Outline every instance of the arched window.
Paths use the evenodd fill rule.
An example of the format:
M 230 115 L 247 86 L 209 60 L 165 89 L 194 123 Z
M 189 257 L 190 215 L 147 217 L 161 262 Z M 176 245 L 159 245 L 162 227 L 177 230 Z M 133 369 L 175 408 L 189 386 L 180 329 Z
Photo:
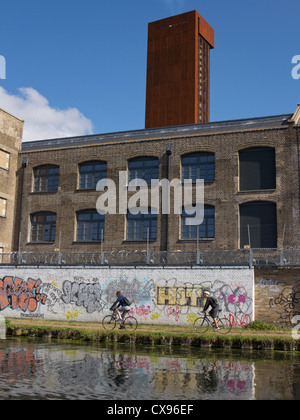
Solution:
M 259 201 L 255 202 L 251 202 L 240 205 L 240 245 L 242 249 L 246 246 L 251 246 L 251 248 L 277 248 L 277 217 L 276 204 L 271 202 Z
M 42 242 L 55 242 L 56 232 L 56 213 L 50 212 L 40 212 L 38 213 L 31 214 L 31 242 L 41 243 Z
M 79 190 L 92 189 L 96 189 L 98 181 L 107 177 L 107 163 L 100 161 L 92 161 L 88 162 L 84 162 L 79 165 Z
M 149 186 L 152 179 L 159 179 L 159 159 L 154 157 L 140 157 L 129 160 L 128 165 L 129 178 L 129 182 L 135 179 L 141 179 L 146 181 Z
M 77 241 L 90 242 L 100 242 L 104 238 L 105 216 L 98 213 L 97 210 L 91 209 L 77 212 Z
M 194 183 L 198 179 L 202 179 L 206 182 L 213 182 L 215 179 L 215 157 L 214 153 L 204 152 L 195 153 L 189 154 L 182 156 L 181 162 L 182 166 L 182 180 L 188 179 L 192 179 Z
M 263 147 L 258 148 L 252 148 L 243 150 L 239 152 L 240 181 L 240 191 L 256 190 L 276 189 L 276 173 L 275 148 Z
M 33 192 L 57 192 L 59 183 L 59 167 L 55 165 L 45 165 L 34 168 L 34 179 Z
M 151 214 L 151 209 L 148 210 L 150 211 L 146 214 L 137 213 L 139 214 L 133 214 L 129 212 L 127 215 L 127 240 L 138 240 L 145 241 L 148 239 L 153 241 L 157 239 L 157 214 Z
M 186 225 L 186 219 L 194 216 L 188 215 L 183 209 L 181 219 L 181 239 L 194 239 L 192 240 L 201 239 L 213 239 L 215 236 L 215 210 L 214 206 L 206 205 L 204 207 L 204 219 L 201 225 Z M 196 216 L 195 212 L 194 218 Z

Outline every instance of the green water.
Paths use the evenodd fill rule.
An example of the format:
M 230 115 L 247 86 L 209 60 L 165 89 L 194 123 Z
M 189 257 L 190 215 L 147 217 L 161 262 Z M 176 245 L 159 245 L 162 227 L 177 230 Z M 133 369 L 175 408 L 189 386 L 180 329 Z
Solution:
M 45 399 L 154 400 L 246 400 L 263 399 L 300 400 L 300 355 L 270 352 L 253 352 L 182 349 L 160 347 L 152 348 L 123 345 L 89 346 L 71 343 L 63 343 L 53 340 L 28 340 L 12 338 L 0 341 L 0 400 L 19 399 Z

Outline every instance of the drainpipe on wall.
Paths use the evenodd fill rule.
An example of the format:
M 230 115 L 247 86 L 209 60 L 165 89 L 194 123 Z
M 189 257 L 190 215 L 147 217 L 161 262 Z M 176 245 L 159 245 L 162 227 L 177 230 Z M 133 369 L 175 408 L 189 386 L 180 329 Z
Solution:
M 25 179 L 25 175 L 26 169 L 28 166 L 29 158 L 24 156 L 22 164 L 23 172 L 22 189 L 21 194 L 20 213 L 19 231 L 18 242 L 18 258 L 17 256 L 18 262 L 17 260 L 19 266 L 22 262 L 21 247 L 21 234 L 23 215 L 23 205 L 24 193 Z
M 170 183 L 170 162 L 172 153 L 173 145 L 172 143 L 168 143 L 166 147 L 167 161 L 167 178 Z M 168 226 L 169 222 L 169 215 L 166 215 L 166 258 L 168 261 L 169 243 L 169 230 Z

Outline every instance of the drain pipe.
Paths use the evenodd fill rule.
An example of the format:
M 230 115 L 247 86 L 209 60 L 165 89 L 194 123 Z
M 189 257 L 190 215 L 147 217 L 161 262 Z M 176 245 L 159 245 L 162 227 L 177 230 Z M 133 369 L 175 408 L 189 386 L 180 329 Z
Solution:
M 173 144 L 172 143 L 168 143 L 166 147 L 167 161 L 167 178 L 170 183 L 170 164 L 173 146 Z M 169 215 L 166 215 L 166 254 L 167 258 L 166 258 L 168 261 L 169 243 Z
M 26 168 L 28 167 L 29 159 L 28 157 L 24 157 L 23 160 L 22 164 L 23 172 L 22 189 L 21 194 L 20 213 L 19 229 L 18 242 L 18 254 L 17 258 L 18 262 L 18 265 L 20 265 L 22 261 L 21 250 L 21 232 L 23 216 L 23 202 L 24 196 L 25 178 Z

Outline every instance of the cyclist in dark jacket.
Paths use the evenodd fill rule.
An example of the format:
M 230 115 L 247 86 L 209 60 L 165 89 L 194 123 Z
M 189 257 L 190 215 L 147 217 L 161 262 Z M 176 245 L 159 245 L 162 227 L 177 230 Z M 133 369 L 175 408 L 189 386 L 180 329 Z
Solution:
M 206 298 L 206 303 L 203 312 L 204 313 L 205 313 L 211 305 L 212 308 L 209 313 L 209 314 L 212 318 L 214 322 L 216 330 L 219 330 L 217 319 L 220 309 L 219 304 L 216 303 L 214 299 L 210 296 L 210 292 L 206 291 L 205 290 L 204 295 Z
M 121 328 L 125 328 L 124 327 L 123 325 L 126 314 L 130 311 L 130 308 L 125 300 L 123 295 L 122 295 L 121 291 L 117 291 L 116 294 L 117 299 L 114 303 L 110 309 L 112 310 L 116 310 L 120 320 L 122 321 Z

